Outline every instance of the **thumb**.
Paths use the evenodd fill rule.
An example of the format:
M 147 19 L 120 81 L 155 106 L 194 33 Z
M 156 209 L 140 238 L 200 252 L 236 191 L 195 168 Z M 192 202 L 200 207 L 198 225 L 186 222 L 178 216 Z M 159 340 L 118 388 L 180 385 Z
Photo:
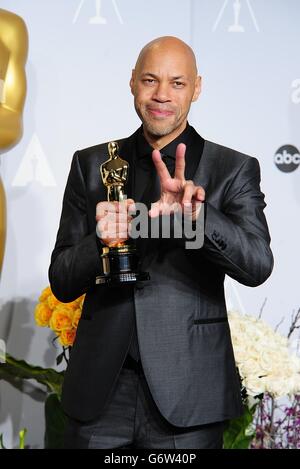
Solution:
M 160 213 L 159 202 L 156 202 L 151 204 L 151 208 L 148 213 L 149 213 L 150 218 L 156 218 L 158 217 Z

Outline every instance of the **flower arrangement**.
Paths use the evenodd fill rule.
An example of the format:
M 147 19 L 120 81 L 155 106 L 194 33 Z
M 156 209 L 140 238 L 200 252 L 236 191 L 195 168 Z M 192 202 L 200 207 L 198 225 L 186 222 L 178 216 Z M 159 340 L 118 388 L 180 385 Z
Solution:
M 42 291 L 42 292 L 39 298 L 39 302 L 36 307 L 34 312 L 36 324 L 41 327 L 50 327 L 55 333 L 58 338 L 60 344 L 64 347 L 69 347 L 73 345 L 75 339 L 77 327 L 81 316 L 82 306 L 84 301 L 85 295 L 83 295 L 74 301 L 69 303 L 61 303 L 54 295 L 49 286 Z
M 254 397 L 268 392 L 274 398 L 294 395 L 300 391 L 300 358 L 294 354 L 290 354 L 288 338 L 281 335 L 260 318 L 256 318 L 249 315 L 243 315 L 234 311 L 229 311 L 228 316 L 236 362 L 242 382 L 248 396 Z M 42 291 L 34 313 L 36 324 L 42 327 L 50 327 L 55 333 L 62 347 L 69 347 L 73 345 L 78 324 L 80 318 L 85 295 L 69 303 L 61 303 L 54 295 L 49 286 Z
M 8 380 L 12 384 L 18 385 L 19 380 L 33 380 L 45 386 L 46 391 L 45 396 L 45 448 L 50 449 L 57 449 L 63 447 L 63 439 L 64 427 L 66 418 L 61 407 L 60 401 L 64 376 L 64 371 L 57 371 L 52 368 L 45 368 L 36 366 L 15 358 L 7 353 L 2 358 L 0 370 L 0 379 Z M 57 366 L 64 360 L 68 362 L 66 351 L 70 351 L 75 339 L 77 327 L 81 316 L 82 307 L 85 295 L 83 295 L 74 301 L 69 303 L 62 303 L 55 297 L 49 286 L 42 291 L 39 301 L 35 308 L 34 313 L 36 324 L 41 327 L 48 327 L 53 330 L 60 344 L 63 350 L 56 358 Z
M 251 449 L 300 449 L 300 394 L 292 396 L 284 403 L 280 403 L 280 400 L 273 397 L 266 392 L 259 404 L 258 404 L 253 421 L 254 436 L 251 442 Z
M 289 350 L 289 338 L 294 330 L 300 328 L 300 309 L 293 320 L 288 337 L 281 335 L 260 318 L 229 311 L 228 316 L 236 363 L 240 377 L 245 411 L 243 416 L 230 422 L 224 434 L 224 449 L 271 448 L 300 448 L 300 358 Z M 45 444 L 49 449 L 62 447 L 64 415 L 60 406 L 60 398 L 64 375 L 64 371 L 58 372 L 53 369 L 37 367 L 7 355 L 6 362 L 0 370 L 0 378 L 13 377 L 24 379 L 33 379 L 47 386 L 49 394 L 46 401 L 46 423 Z M 67 362 L 66 349 L 70 350 L 75 340 L 77 327 L 80 319 L 85 295 L 69 303 L 62 303 L 56 299 L 49 286 L 42 291 L 34 313 L 37 326 L 52 328 L 64 352 L 57 357 L 57 365 L 65 358 Z M 282 397 L 289 400 L 288 404 L 280 405 L 278 401 Z
M 228 312 L 235 357 L 244 390 L 247 409 L 244 416 L 239 423 L 239 428 L 243 430 L 244 435 L 248 434 L 248 438 L 240 439 L 241 447 L 255 449 L 300 449 L 300 358 L 295 353 L 291 353 L 289 340 L 294 331 L 299 328 L 300 311 L 293 317 L 291 327 L 286 338 L 266 324 L 262 319 L 247 315 L 242 315 L 236 312 Z M 229 438 L 228 448 L 233 439 Z
M 235 312 L 229 312 L 228 315 L 236 363 L 238 367 L 241 378 L 248 395 L 254 397 L 266 393 L 275 398 L 286 396 L 291 396 L 300 392 L 300 359 L 297 355 L 290 352 L 288 338 L 283 336 L 273 329 L 261 319 Z

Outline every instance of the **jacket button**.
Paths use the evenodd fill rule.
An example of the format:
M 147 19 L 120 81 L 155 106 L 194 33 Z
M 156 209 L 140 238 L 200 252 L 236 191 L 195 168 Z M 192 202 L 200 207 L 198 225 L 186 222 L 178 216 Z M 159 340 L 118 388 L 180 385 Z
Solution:
M 217 241 L 219 237 L 219 235 L 215 230 L 212 235 L 212 239 L 215 241 Z

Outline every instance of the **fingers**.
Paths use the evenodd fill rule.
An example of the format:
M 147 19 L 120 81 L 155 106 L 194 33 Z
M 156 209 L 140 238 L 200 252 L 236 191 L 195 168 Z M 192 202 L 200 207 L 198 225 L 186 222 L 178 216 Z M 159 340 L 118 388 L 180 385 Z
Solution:
M 205 195 L 206 197 L 205 191 L 202 187 L 198 187 L 195 197 L 198 201 L 204 202 L 205 200 Z
M 159 216 L 160 212 L 160 206 L 159 202 L 156 202 L 151 204 L 151 208 L 148 213 L 149 213 L 150 218 L 155 218 Z
M 182 205 L 184 206 L 190 204 L 193 198 L 197 191 L 197 189 L 192 181 L 187 181 L 185 185 L 183 190 Z
M 155 218 L 159 216 L 160 215 L 170 215 L 179 211 L 181 211 L 181 206 L 178 202 L 173 202 L 172 204 L 165 202 L 159 201 L 151 204 L 151 209 L 149 210 L 149 214 L 150 218 Z
M 160 202 L 153 203 L 151 204 L 151 208 L 148 213 L 149 213 L 150 218 L 155 218 L 159 216 L 160 215 L 169 215 L 179 210 L 181 206 L 175 203 L 171 205 L 167 203 L 163 203 L 159 201 Z
M 205 201 L 205 190 L 200 186 L 195 186 L 193 181 L 188 181 L 182 182 L 177 180 L 178 184 L 175 184 L 175 180 L 171 179 L 166 186 L 169 186 L 170 193 L 167 191 L 163 193 L 159 201 L 152 204 L 149 213 L 150 218 L 155 218 L 161 215 L 168 215 L 183 210 L 186 215 L 191 215 L 194 217 L 196 206 L 201 206 L 201 203 Z
M 194 181 L 187 181 L 185 185 L 183 190 L 182 205 L 185 205 L 191 203 L 193 199 L 199 201 L 204 202 L 205 200 L 205 193 L 204 189 L 200 186 L 195 186 L 193 182 Z
M 135 210 L 135 203 L 133 199 L 126 199 L 125 201 L 119 202 L 101 202 L 97 204 L 96 209 L 96 221 L 98 221 L 102 218 L 107 216 L 110 214 L 116 215 L 117 214 L 124 214 L 133 213 Z
M 129 222 L 124 223 L 122 222 L 109 221 L 104 218 L 97 222 L 96 231 L 99 237 L 104 244 L 110 247 L 125 242 L 129 237 Z
M 161 157 L 160 151 L 155 149 L 152 153 L 152 159 L 154 164 L 156 168 L 157 173 L 161 183 L 162 186 L 164 182 L 164 181 L 170 178 L 171 178 L 170 174 L 166 166 Z
M 100 202 L 96 208 L 96 220 L 97 222 L 96 231 L 103 243 L 110 247 L 111 247 L 124 242 L 129 238 L 129 225 L 132 220 L 131 214 L 135 209 L 135 204 L 132 199 L 128 199 L 121 202 Z
M 125 201 L 126 207 L 127 209 L 134 208 L 135 208 L 135 203 L 133 199 L 126 199 Z
M 184 192 L 182 200 L 182 204 L 184 213 L 184 215 L 194 220 L 198 218 L 201 208 L 202 202 L 206 201 L 205 200 L 205 192 L 203 188 L 199 186 L 194 185 L 193 181 L 187 181 L 187 182 L 184 188 Z
M 174 177 L 181 180 L 185 180 L 185 161 L 186 145 L 184 144 L 180 144 L 177 146 L 176 155 L 175 172 Z
M 185 180 L 185 162 L 186 144 L 179 144 L 176 151 L 176 156 L 175 171 L 174 178 L 183 181 Z M 159 150 L 153 150 L 152 156 L 153 162 L 156 168 L 157 173 L 159 177 L 161 185 L 164 186 L 167 180 L 171 179 L 171 176 L 166 166 L 161 157 Z

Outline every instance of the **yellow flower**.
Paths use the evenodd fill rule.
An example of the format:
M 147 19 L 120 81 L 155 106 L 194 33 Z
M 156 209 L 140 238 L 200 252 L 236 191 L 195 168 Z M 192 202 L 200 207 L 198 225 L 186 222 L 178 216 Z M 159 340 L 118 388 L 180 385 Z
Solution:
M 52 291 L 50 286 L 47 286 L 42 292 L 39 298 L 39 303 L 36 307 L 35 312 L 35 316 L 36 324 L 43 327 L 48 326 L 55 332 L 58 337 L 60 343 L 64 346 L 69 346 L 73 345 L 78 325 L 82 312 L 82 308 L 85 297 L 85 293 L 73 301 L 68 303 L 63 303 L 56 298 Z
M 40 303 L 36 306 L 35 311 L 35 320 L 37 325 L 41 327 L 44 327 L 49 326 L 49 322 L 51 318 L 52 312 L 50 308 L 48 307 L 47 303 Z
M 48 296 L 47 301 L 50 308 L 50 309 L 54 310 L 56 307 L 56 306 L 60 304 L 59 300 L 57 300 L 57 299 L 51 291 L 51 294 Z
M 73 302 L 67 303 L 64 305 L 67 307 L 74 311 L 78 309 L 78 300 L 74 300 Z
M 85 296 L 86 296 L 85 294 L 81 296 L 76 300 L 74 301 L 76 301 L 79 308 L 82 309 L 84 300 L 85 300 Z
M 72 319 L 72 326 L 77 329 L 79 321 L 81 316 L 82 311 L 79 307 L 76 311 L 75 309 Z
M 64 305 L 65 304 L 59 304 L 55 309 L 53 312 L 50 322 L 50 327 L 55 331 L 62 331 L 63 329 L 67 329 L 71 327 L 72 325 L 72 316 L 73 318 L 72 310 Z
M 49 286 L 45 288 L 42 292 L 39 298 L 39 302 L 43 302 L 52 294 L 51 289 Z
M 72 346 L 75 339 L 76 333 L 76 328 L 72 327 L 73 328 L 67 328 L 62 330 L 59 336 L 59 341 L 61 345 L 66 347 L 71 346 Z

